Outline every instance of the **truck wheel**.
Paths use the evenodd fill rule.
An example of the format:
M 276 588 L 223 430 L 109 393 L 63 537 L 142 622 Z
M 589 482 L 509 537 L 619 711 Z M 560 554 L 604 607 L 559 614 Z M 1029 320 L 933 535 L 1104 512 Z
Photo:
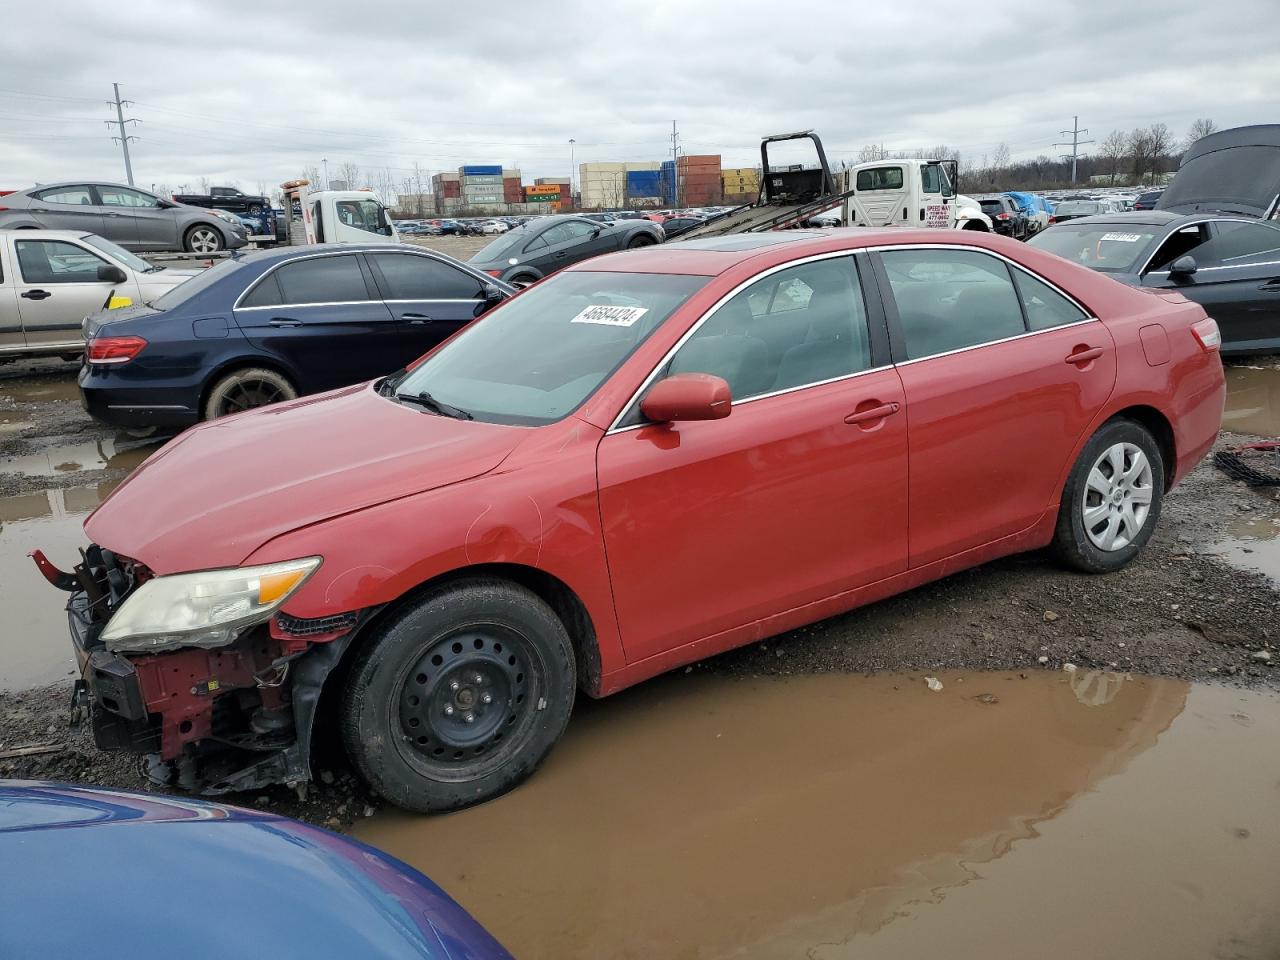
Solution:
M 204 254 L 217 252 L 223 248 L 224 242 L 221 232 L 214 226 L 199 224 L 189 229 L 184 236 L 184 247 L 188 252 Z
M 633 249 L 650 245 L 654 245 L 657 241 L 652 237 L 646 234 L 639 234 L 630 240 L 627 245 L 627 249 Z
M 251 204 L 248 208 L 248 214 L 251 216 L 257 216 L 261 214 L 263 207 L 259 204 Z
M 245 410 L 294 399 L 298 396 L 298 392 L 288 379 L 276 371 L 264 368 L 245 368 L 233 372 L 220 379 L 209 392 L 203 411 L 204 419 L 210 420 Z
M 357 770 L 377 794 L 400 807 L 417 812 L 445 812 L 485 801 L 510 790 L 531 775 L 563 733 L 573 706 L 575 691 L 575 660 L 570 638 L 556 614 L 531 591 L 502 579 L 475 579 L 433 589 L 392 618 L 359 652 L 346 684 L 341 720 L 345 746 Z
M 1063 563 L 1088 573 L 1114 572 L 1129 563 L 1149 540 L 1160 515 L 1165 475 L 1161 450 L 1149 430 L 1134 421 L 1119 418 L 1103 425 L 1086 445 L 1071 472 L 1063 492 L 1052 549 Z

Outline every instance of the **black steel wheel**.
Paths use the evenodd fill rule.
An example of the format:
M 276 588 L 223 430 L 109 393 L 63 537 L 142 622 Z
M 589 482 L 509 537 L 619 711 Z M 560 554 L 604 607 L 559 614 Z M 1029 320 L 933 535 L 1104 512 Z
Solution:
M 204 419 L 213 419 L 250 409 L 297 398 L 298 394 L 296 389 L 285 376 L 273 370 L 262 368 L 248 368 L 232 372 L 218 381 L 210 390 L 204 406 Z
M 502 579 L 475 579 L 435 588 L 402 609 L 362 643 L 346 682 L 342 718 L 345 745 L 355 767 L 376 793 L 404 808 L 425 813 L 452 810 L 487 800 L 515 787 L 531 774 L 561 736 L 573 706 L 576 673 L 573 648 L 563 624 L 549 607 L 531 591 Z

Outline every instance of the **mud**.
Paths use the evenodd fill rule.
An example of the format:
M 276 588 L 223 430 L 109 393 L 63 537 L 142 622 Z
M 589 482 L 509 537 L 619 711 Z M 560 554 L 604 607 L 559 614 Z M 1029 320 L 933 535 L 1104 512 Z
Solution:
M 1275 694 L 1079 670 L 1071 673 L 939 673 L 942 690 L 931 693 L 922 676 L 822 676 L 736 681 L 711 676 L 667 677 L 579 711 L 565 740 L 532 781 L 511 795 L 448 817 L 424 818 L 389 811 L 359 825 L 355 834 L 433 876 L 520 958 L 1047 957 L 1272 957 L 1280 947 L 1280 819 L 1275 815 L 1280 769 L 1280 699 Z
M 1223 428 L 1241 434 L 1251 434 L 1269 438 L 1280 437 L 1280 374 L 1275 368 L 1242 364 L 1226 366 L 1226 374 L 1229 397 L 1223 420 Z

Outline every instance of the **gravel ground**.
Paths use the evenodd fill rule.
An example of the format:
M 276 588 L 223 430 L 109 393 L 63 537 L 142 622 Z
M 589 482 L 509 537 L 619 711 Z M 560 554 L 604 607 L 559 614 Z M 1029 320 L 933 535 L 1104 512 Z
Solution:
M 1091 576 L 1064 571 L 1041 553 L 1004 559 L 856 611 L 687 668 L 726 676 L 893 671 L 938 674 L 963 670 L 1059 670 L 1064 664 L 1280 689 L 1276 627 L 1280 592 L 1267 577 L 1230 566 L 1213 553 L 1242 519 L 1280 517 L 1280 502 L 1226 478 L 1205 461 L 1167 498 L 1157 533 L 1137 562 L 1115 575 Z M 0 753 L 28 744 L 61 744 L 56 752 L 0 759 L 0 777 L 59 779 L 146 790 L 133 756 L 97 752 L 86 729 L 67 734 L 68 684 L 0 695 Z M 90 422 L 73 399 L 14 398 L 41 385 L 69 398 L 75 367 L 46 361 L 0 368 L 0 430 L 0 451 L 5 460 L 61 443 L 95 440 L 118 443 L 112 433 Z M 284 787 L 227 798 L 242 805 L 259 806 L 338 828 L 376 807 L 338 757 L 319 757 L 319 779 L 302 799 Z M 0 470 L 0 496 L 122 478 L 127 470 L 107 470 L 35 477 Z M 1249 439 L 1224 433 L 1223 446 Z

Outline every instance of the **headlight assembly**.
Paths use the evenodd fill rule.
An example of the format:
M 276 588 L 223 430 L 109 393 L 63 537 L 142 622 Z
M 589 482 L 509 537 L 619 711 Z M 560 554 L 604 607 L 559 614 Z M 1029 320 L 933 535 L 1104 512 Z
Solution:
M 266 620 L 299 588 L 322 563 L 319 556 L 259 566 L 213 570 L 156 577 L 146 582 L 128 597 L 111 618 L 101 636 L 110 651 L 152 652 L 182 647 L 218 647 L 229 643 L 248 627 Z

